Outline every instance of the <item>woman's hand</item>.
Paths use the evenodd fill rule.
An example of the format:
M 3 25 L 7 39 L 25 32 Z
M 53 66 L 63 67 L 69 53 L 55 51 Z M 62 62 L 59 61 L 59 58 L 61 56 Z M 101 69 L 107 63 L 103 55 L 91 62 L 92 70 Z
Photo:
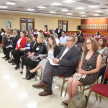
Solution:
M 88 73 L 84 70 L 80 69 L 78 72 L 79 73 L 83 75 Z
M 43 58 L 44 57 L 40 57 L 41 61 Z
M 24 48 L 21 48 L 20 51 L 24 51 Z

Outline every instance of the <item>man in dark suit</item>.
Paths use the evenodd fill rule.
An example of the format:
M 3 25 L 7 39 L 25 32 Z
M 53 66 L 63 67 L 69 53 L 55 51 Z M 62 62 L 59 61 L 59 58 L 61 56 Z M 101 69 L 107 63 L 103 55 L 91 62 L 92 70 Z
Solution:
M 62 31 L 61 26 L 57 26 L 59 27 L 55 30 L 55 34 L 56 32 L 58 34 L 58 38 L 60 38 L 63 30 Z
M 5 58 L 7 58 L 4 60 L 9 60 L 10 56 L 9 58 L 9 54 L 10 50 L 11 50 L 15 49 L 17 42 L 19 38 L 18 34 L 17 36 L 17 31 L 15 29 L 13 32 L 13 39 L 12 43 L 8 46 L 6 48 L 6 54 Z
M 52 86 L 53 76 L 64 76 L 69 77 L 73 74 L 74 74 L 77 64 L 79 61 L 79 60 L 81 53 L 79 49 L 75 46 L 75 37 L 73 36 L 69 36 L 67 39 L 67 46 L 63 47 L 61 51 L 53 61 L 54 64 L 60 64 L 57 66 L 51 65 L 49 61 L 46 64 L 46 66 L 43 74 L 43 78 L 41 82 L 37 84 L 34 84 L 33 87 L 36 88 L 45 88 L 44 92 L 39 93 L 40 96 L 44 96 L 51 95 L 52 93 Z

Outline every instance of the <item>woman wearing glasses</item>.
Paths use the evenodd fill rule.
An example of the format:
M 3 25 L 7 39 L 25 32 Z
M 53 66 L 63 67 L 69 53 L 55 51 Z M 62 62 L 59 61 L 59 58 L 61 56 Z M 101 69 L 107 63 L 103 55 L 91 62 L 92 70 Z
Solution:
M 69 101 L 76 92 L 78 92 L 78 86 L 81 85 L 89 85 L 95 82 L 99 71 L 100 71 L 102 60 L 101 54 L 98 51 L 98 46 L 96 41 L 94 41 L 96 40 L 92 38 L 88 38 L 85 42 L 84 47 L 84 53 L 82 54 L 81 61 L 80 61 L 78 73 L 74 74 L 73 78 L 69 78 L 67 85 L 69 97 L 67 100 L 62 102 L 62 103 L 66 108 L 68 105 L 68 103 Z

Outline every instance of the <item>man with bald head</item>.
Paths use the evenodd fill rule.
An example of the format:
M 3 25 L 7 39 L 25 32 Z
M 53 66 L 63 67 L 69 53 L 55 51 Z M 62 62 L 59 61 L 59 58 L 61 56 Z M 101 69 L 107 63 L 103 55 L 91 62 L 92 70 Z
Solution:
M 45 69 L 43 75 L 42 81 L 40 83 L 36 84 L 33 85 L 34 88 L 44 88 L 44 91 L 38 94 L 41 96 L 45 96 L 53 94 L 52 93 L 52 86 L 53 76 L 64 76 L 69 77 L 73 74 L 74 74 L 77 64 L 79 61 L 79 60 L 81 53 L 79 49 L 75 46 L 75 37 L 73 36 L 69 36 L 67 39 L 67 46 L 63 47 L 61 51 L 53 61 L 54 64 L 59 64 L 58 66 L 52 65 L 51 65 L 49 61 L 46 64 Z

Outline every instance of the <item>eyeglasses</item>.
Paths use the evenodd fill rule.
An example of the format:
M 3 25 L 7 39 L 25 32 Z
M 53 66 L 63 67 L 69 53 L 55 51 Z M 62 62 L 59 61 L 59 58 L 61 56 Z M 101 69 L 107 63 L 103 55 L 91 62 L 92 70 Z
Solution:
M 92 43 L 90 42 L 84 44 L 89 45 Z

